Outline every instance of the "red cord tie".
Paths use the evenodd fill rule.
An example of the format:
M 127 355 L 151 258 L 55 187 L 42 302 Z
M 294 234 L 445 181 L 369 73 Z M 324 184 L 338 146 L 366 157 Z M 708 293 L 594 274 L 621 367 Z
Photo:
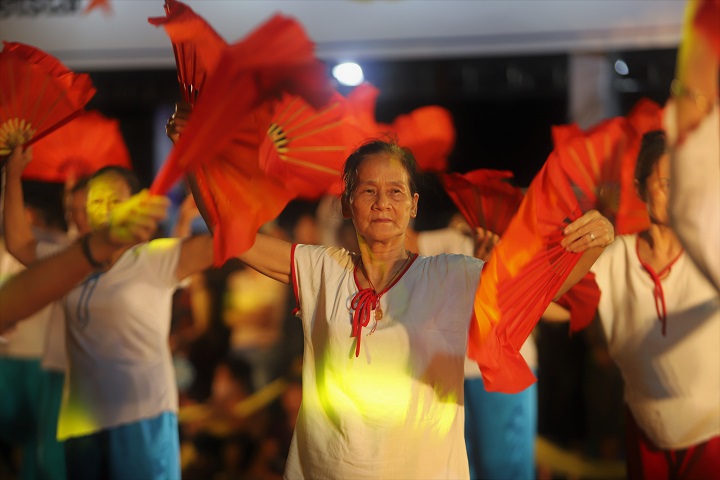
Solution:
M 642 266 L 650 276 L 654 283 L 653 294 L 657 314 L 662 326 L 661 331 L 663 336 L 666 336 L 667 320 L 667 309 L 664 295 L 664 291 L 661 282 L 661 277 L 669 273 L 673 265 L 675 264 L 682 254 L 684 250 L 681 251 L 668 265 L 658 272 L 656 273 L 651 266 L 640 260 L 640 262 Z M 636 250 L 638 259 L 640 259 L 638 247 L 636 243 Z
M 371 288 L 367 288 L 358 291 L 351 301 L 351 306 L 354 310 L 352 336 L 356 337 L 356 357 L 359 356 L 362 328 L 368 326 L 371 315 L 371 311 L 376 309 L 379 303 L 380 296 Z

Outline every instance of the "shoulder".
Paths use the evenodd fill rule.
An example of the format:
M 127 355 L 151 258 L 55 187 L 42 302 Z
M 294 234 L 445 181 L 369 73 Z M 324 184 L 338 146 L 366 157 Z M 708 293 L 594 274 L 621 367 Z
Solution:
M 432 256 L 418 256 L 416 263 L 423 268 L 444 275 L 456 274 L 478 278 L 485 262 L 474 257 L 460 254 L 451 254 L 443 253 Z
M 632 265 L 634 259 L 636 255 L 637 234 L 618 235 L 613 242 L 606 247 L 604 251 L 591 267 L 591 271 L 596 275 L 596 280 L 599 284 L 608 282 L 612 282 L 614 277 L 618 274 L 627 270 L 628 266 Z
M 158 256 L 171 255 L 179 251 L 182 244 L 182 239 L 174 238 L 160 238 L 136 245 L 131 248 L 136 256 L 149 256 L 153 257 Z
M 345 264 L 353 261 L 353 259 L 356 255 L 342 248 L 318 245 L 296 244 L 294 247 L 294 258 L 299 262 L 304 260 L 319 261 L 329 261 L 341 264 Z

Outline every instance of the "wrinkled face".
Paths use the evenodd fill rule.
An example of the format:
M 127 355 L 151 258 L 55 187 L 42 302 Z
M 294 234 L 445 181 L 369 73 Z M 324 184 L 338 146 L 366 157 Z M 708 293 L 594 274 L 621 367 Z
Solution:
M 130 198 L 131 194 L 131 189 L 124 179 L 120 176 L 113 173 L 107 173 L 91 180 L 88 184 L 87 204 L 86 208 L 88 223 L 92 230 L 96 230 L 107 224 L 110 212 L 120 203 Z
M 668 154 L 664 154 L 654 166 L 651 174 L 646 180 L 644 200 L 652 223 L 663 225 L 669 225 L 668 206 L 668 201 L 670 185 L 670 162 Z
M 364 160 L 358 167 L 358 178 L 357 187 L 351 197 L 350 214 L 358 234 L 368 241 L 386 241 L 395 238 L 404 238 L 410 219 L 416 217 L 419 195 L 411 192 L 408 174 L 401 161 L 394 157 L 387 154 L 378 154 Z

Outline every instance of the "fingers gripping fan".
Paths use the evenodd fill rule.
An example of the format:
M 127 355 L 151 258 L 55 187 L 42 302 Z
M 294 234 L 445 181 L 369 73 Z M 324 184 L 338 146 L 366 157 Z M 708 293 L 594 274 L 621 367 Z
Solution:
M 8 155 L 17 145 L 29 145 L 62 126 L 80 114 L 87 103 L 94 94 L 95 90 L 88 75 L 73 73 L 55 58 L 34 47 L 20 43 L 4 42 L 4 47 L 0 54 L 0 156 Z
M 23 178 L 51 182 L 64 182 L 70 178 L 75 179 L 89 176 L 102 167 L 113 165 L 131 168 L 131 160 L 117 120 L 108 118 L 96 111 L 86 111 L 70 122 L 63 128 L 48 135 L 40 140 L 34 145 L 33 160 L 28 164 L 23 173 Z

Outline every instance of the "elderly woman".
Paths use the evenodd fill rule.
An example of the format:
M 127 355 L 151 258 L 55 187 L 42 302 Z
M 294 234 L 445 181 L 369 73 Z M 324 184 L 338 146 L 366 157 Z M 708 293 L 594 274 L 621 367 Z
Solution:
M 407 250 L 405 240 L 408 223 L 417 213 L 419 196 L 415 184 L 416 167 L 412 155 L 396 145 L 374 140 L 359 147 L 347 160 L 344 170 L 343 214 L 355 224 L 360 254 L 323 246 L 295 245 L 259 234 L 254 246 L 240 257 L 248 265 L 277 280 L 293 284 L 304 329 L 303 399 L 285 472 L 285 478 L 404 478 L 469 478 L 468 463 L 464 439 L 463 370 L 469 323 L 483 262 L 470 256 L 444 254 L 425 258 Z M 575 273 L 584 273 L 613 235 L 608 220 L 592 211 L 570 226 L 564 243 L 574 251 L 586 251 Z
M 626 421 L 628 478 L 714 478 L 720 469 L 720 299 L 717 292 L 686 254 L 669 221 L 668 196 L 671 182 L 669 156 L 665 147 L 665 135 L 661 130 L 645 134 L 638 158 L 635 176 L 638 193 L 646 204 L 651 221 L 651 228 L 638 234 L 620 236 L 603 254 L 592 268 L 601 291 L 599 314 L 608 342 L 610 354 L 619 367 L 625 382 L 624 398 L 629 410 Z

